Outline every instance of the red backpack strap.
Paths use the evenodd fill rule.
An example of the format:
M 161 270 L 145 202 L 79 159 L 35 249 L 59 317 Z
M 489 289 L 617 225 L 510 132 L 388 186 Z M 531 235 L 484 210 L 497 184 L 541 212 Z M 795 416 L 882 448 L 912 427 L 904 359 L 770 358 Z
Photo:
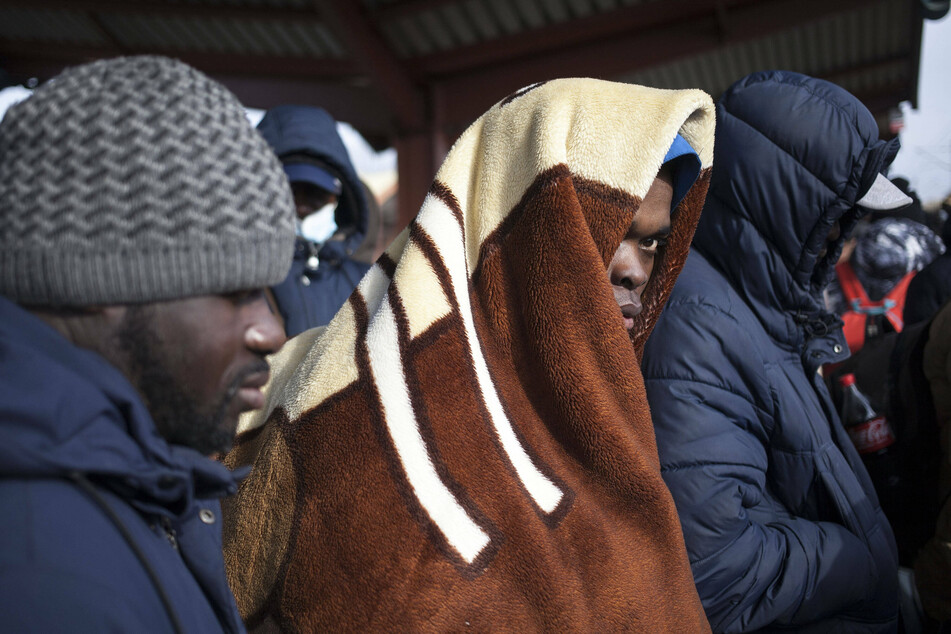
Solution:
M 868 297 L 849 262 L 837 263 L 836 270 L 839 283 L 848 306 L 842 317 L 844 323 L 843 332 L 850 350 L 853 354 L 864 346 L 867 315 L 855 309 L 856 301 L 860 306 L 868 303 Z
M 885 315 L 888 320 L 896 332 L 901 332 L 903 328 L 903 313 L 908 287 L 912 279 L 915 275 L 917 271 L 912 271 L 904 276 L 883 299 L 884 305 L 886 308 Z
M 843 329 L 843 333 L 850 351 L 853 354 L 863 347 L 865 340 L 867 316 L 863 313 L 852 311 L 848 311 L 841 316 L 844 323 Z

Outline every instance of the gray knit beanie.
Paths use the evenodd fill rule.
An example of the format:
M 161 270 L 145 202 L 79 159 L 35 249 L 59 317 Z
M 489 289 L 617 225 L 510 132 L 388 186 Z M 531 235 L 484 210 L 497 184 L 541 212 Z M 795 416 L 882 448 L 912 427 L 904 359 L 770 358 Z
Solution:
M 293 248 L 295 215 L 292 195 L 280 162 L 247 120 L 241 104 L 225 87 L 183 63 L 162 57 L 144 56 L 106 60 L 70 68 L 35 91 L 30 98 L 12 107 L 0 124 L 0 294 L 24 305 L 57 306 L 148 302 L 266 287 L 282 281 L 289 271 Z

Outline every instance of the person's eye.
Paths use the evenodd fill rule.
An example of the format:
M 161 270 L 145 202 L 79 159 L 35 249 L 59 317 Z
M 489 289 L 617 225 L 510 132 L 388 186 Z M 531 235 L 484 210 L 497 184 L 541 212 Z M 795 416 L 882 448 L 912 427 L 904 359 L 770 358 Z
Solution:
M 654 254 L 662 247 L 666 244 L 666 240 L 661 238 L 652 238 L 645 238 L 641 243 L 641 249 L 649 253 Z

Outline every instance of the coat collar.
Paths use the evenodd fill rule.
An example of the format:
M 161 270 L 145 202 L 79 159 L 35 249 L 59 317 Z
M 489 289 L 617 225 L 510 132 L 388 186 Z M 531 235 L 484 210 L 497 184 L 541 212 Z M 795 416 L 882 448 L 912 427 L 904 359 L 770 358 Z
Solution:
M 196 497 L 221 497 L 236 491 L 238 478 L 225 467 L 189 448 L 169 445 L 159 434 L 137 392 L 121 373 L 98 354 L 72 344 L 51 327 L 7 299 L 0 297 L 0 367 L 5 378 L 0 391 L 0 407 L 4 412 L 0 426 L 0 475 L 23 477 L 60 477 L 78 471 L 115 491 L 140 508 L 173 516 L 185 511 Z

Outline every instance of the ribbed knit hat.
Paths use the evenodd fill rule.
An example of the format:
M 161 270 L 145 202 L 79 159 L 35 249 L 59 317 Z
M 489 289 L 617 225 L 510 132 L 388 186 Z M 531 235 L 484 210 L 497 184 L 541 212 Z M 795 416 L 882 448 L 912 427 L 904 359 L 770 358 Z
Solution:
M 162 57 L 142 56 L 112 59 L 70 68 L 35 91 L 30 98 L 12 107 L 0 124 L 0 294 L 20 304 L 43 306 L 73 306 L 156 301 L 266 287 L 282 281 L 289 270 L 293 250 L 295 214 L 292 195 L 280 162 L 248 121 L 240 103 L 226 88 L 186 64 Z

